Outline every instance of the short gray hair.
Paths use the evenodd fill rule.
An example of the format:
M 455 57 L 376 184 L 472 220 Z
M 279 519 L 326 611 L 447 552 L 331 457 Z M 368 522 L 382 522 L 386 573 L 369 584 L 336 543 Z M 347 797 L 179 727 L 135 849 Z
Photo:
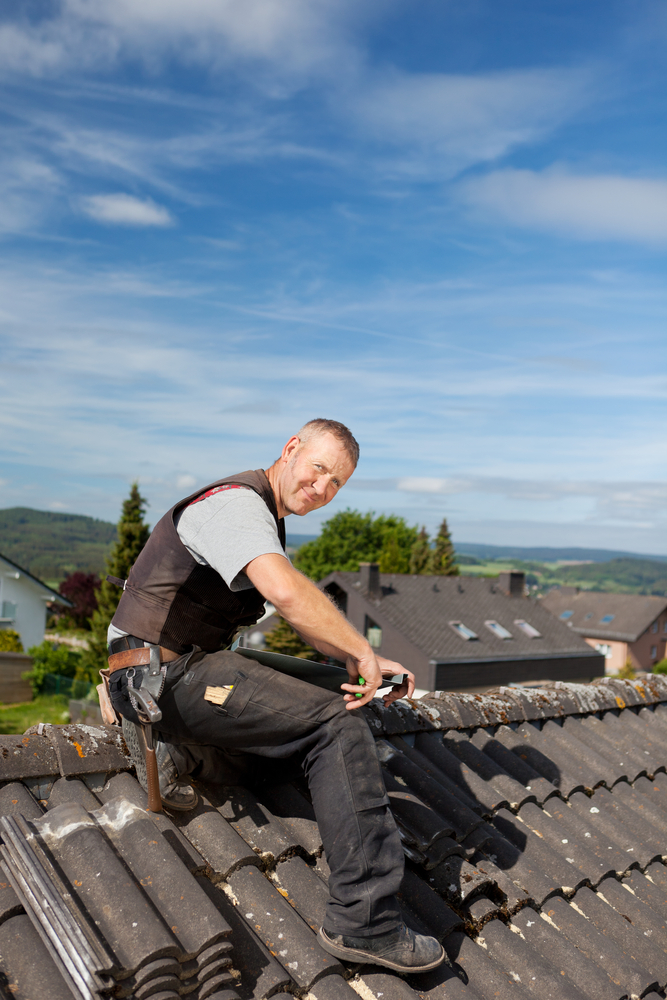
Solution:
M 305 443 L 312 437 L 327 433 L 331 434 L 343 445 L 355 467 L 358 463 L 359 457 L 359 445 L 349 429 L 343 424 L 337 421 L 321 418 L 316 418 L 307 422 L 299 431 L 297 435 L 301 441 Z

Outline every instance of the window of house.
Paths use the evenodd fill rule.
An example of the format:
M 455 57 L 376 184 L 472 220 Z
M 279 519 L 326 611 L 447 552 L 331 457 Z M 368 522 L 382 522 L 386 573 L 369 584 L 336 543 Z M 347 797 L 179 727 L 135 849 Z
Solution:
M 652 646 L 651 649 L 650 654 L 651 658 L 656 659 L 657 657 L 657 646 Z
M 573 615 L 573 611 L 571 610 L 565 610 L 560 614 L 559 618 L 562 620 L 566 620 L 572 617 Z
M 495 635 L 499 638 L 505 640 L 513 638 L 510 632 L 496 621 L 494 620 L 486 620 L 484 623 L 487 628 Z
M 462 638 L 467 641 L 470 640 L 477 640 L 478 636 L 475 632 L 460 621 L 450 621 L 449 624 L 456 633 Z
M 614 620 L 615 616 L 614 614 L 608 614 L 603 616 L 600 620 L 601 625 L 602 624 L 608 624 L 612 622 Z
M 658 623 L 656 620 L 651 626 L 651 631 L 654 635 L 658 632 Z
M 382 641 L 382 628 L 368 616 L 365 616 L 365 622 L 364 629 L 365 635 L 372 648 L 380 648 Z
M 541 638 L 542 635 L 536 628 L 526 621 L 522 619 L 518 619 L 513 622 L 529 637 L 532 638 Z
M 667 633 L 667 619 L 666 619 L 663 626 L 663 631 Z
M 0 617 L 3 621 L 10 622 L 14 622 L 16 618 L 17 608 L 16 603 L 9 601 L 2 601 L 2 613 Z
M 587 621 L 589 620 L 593 617 L 593 613 L 592 612 L 588 612 L 584 617 L 583 621 Z
M 612 647 L 610 644 L 602 643 L 597 643 L 595 646 L 595 650 L 606 658 L 608 659 L 612 657 Z

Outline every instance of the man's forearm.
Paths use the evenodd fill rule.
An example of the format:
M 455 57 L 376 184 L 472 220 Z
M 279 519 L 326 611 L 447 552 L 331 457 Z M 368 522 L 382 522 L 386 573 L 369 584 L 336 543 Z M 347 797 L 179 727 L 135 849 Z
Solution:
M 369 643 L 346 619 L 324 593 L 280 556 L 263 556 L 246 566 L 246 572 L 251 581 L 276 608 L 282 617 L 286 619 L 305 641 L 322 653 L 345 662 L 349 656 L 354 659 L 367 656 L 370 651 Z

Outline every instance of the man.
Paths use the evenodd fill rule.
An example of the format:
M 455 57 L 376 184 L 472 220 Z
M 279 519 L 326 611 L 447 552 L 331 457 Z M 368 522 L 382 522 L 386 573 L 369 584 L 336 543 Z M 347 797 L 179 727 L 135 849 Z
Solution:
M 373 962 L 403 972 L 425 971 L 441 963 L 445 953 L 435 939 L 417 934 L 403 923 L 395 895 L 403 876 L 403 853 L 386 794 L 372 736 L 359 707 L 371 701 L 384 677 L 403 672 L 402 666 L 377 656 L 368 643 L 314 584 L 294 568 L 284 554 L 284 518 L 290 514 L 302 516 L 329 503 L 351 476 L 358 461 L 358 445 L 348 429 L 338 422 L 318 419 L 308 422 L 284 447 L 280 457 L 270 468 L 229 477 L 180 502 L 159 521 L 131 571 L 110 631 L 111 700 L 125 722 L 137 723 L 137 694 L 149 672 L 162 715 L 157 727 L 164 762 L 168 744 L 178 758 L 179 745 L 213 747 L 283 760 L 297 754 L 308 783 L 330 871 L 330 897 L 319 941 L 324 949 L 342 959 Z M 275 671 L 226 649 L 238 627 L 257 621 L 267 599 L 312 647 L 345 663 L 350 677 L 342 696 Z M 384 696 L 385 705 L 414 691 L 414 677 L 408 672 L 408 680 Z M 187 794 L 176 785 L 171 791 L 186 798 L 175 805 L 188 808 Z

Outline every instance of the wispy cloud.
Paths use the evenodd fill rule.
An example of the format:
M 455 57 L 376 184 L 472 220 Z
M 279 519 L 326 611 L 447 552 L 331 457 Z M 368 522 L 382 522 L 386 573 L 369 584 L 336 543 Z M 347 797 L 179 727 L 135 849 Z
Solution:
M 583 239 L 627 240 L 651 243 L 667 241 L 667 179 L 636 178 L 616 175 L 577 175 L 558 169 L 541 172 L 526 170 L 504 169 L 470 181 L 461 186 L 462 197 L 473 208 L 487 213 L 492 212 L 497 219 L 519 226 L 553 231 Z
M 587 71 L 562 68 L 550 70 L 533 69 L 483 74 L 422 74 L 399 72 L 370 75 L 343 104 L 350 116 L 363 130 L 365 136 L 401 151 L 387 158 L 386 169 L 408 177 L 451 176 L 466 166 L 499 158 L 517 146 L 536 141 L 592 98 L 592 76 Z
M 124 193 L 97 195 L 85 197 L 81 201 L 82 210 L 93 219 L 106 224 L 143 227 L 148 226 L 163 227 L 173 225 L 174 219 L 166 208 L 157 204 L 150 199 L 140 199 Z

